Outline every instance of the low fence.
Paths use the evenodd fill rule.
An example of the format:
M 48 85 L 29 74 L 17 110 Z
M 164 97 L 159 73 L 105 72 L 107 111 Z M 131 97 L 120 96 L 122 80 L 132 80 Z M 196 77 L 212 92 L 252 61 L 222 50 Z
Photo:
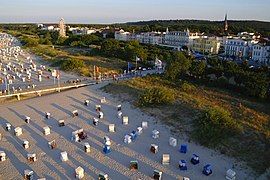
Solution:
M 58 87 L 49 88 L 45 89 L 36 90 L 24 92 L 14 93 L 15 94 L 2 95 L 1 94 L 0 99 L 10 98 L 12 97 L 16 97 L 18 101 L 19 99 L 20 101 L 20 97 L 22 96 L 33 95 L 41 96 L 42 94 L 46 94 L 52 92 L 59 92 L 61 91 L 70 89 L 83 87 L 96 84 L 96 83 L 91 82 L 93 83 L 73 84 L 75 85 L 73 85 Z

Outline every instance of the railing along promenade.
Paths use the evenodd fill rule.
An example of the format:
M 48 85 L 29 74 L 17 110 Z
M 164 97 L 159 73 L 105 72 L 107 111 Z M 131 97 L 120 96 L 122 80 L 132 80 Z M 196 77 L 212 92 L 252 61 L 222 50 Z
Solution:
M 87 82 L 89 83 L 85 83 L 75 84 L 75 83 L 71 85 L 62 86 L 58 87 L 49 87 L 42 89 L 37 89 L 23 92 L 11 93 L 13 94 L 0 95 L 0 99 L 8 98 L 12 97 L 16 97 L 18 101 L 19 100 L 21 99 L 21 96 L 33 95 L 42 96 L 42 94 L 45 94 L 53 92 L 59 92 L 70 89 L 83 87 L 96 84 L 95 82 Z

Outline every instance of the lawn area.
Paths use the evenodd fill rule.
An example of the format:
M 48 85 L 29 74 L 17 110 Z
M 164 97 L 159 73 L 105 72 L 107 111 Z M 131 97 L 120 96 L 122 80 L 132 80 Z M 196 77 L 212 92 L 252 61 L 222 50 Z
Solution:
M 183 137 L 188 137 L 190 141 L 194 141 L 208 147 L 216 149 L 222 153 L 236 158 L 245 162 L 259 174 L 263 173 L 266 169 L 270 167 L 270 104 L 266 102 L 262 102 L 242 97 L 240 95 L 218 89 L 195 85 L 188 82 L 179 82 L 175 84 L 165 80 L 158 76 L 146 76 L 148 77 L 134 79 L 111 84 L 104 87 L 104 91 L 114 94 L 119 98 L 132 102 L 146 112 L 157 117 L 160 121 L 173 127 L 172 131 Z M 165 105 L 141 107 L 139 100 L 145 89 L 157 87 L 170 90 L 175 96 L 175 102 Z M 209 115 L 217 119 L 217 122 L 213 122 L 208 126 L 205 131 L 198 132 L 202 126 L 202 118 Z M 219 123 L 224 120 L 223 124 L 218 124 L 221 128 L 228 126 L 229 128 L 223 130 L 217 131 L 217 123 Z M 223 133 L 227 138 L 218 136 Z M 235 127 L 236 131 L 229 131 Z M 214 139 L 217 141 L 210 141 Z
M 58 46 L 54 47 L 50 45 L 39 45 L 35 47 L 28 47 L 27 49 L 37 55 L 41 57 L 52 65 L 55 66 L 61 66 L 61 63 L 68 59 L 83 61 L 83 66 L 76 70 L 74 71 L 86 76 L 91 76 L 91 72 L 93 72 L 94 65 L 99 67 L 101 73 L 120 73 L 122 68 L 126 66 L 126 62 L 119 59 L 113 58 L 107 58 L 99 56 L 93 56 L 86 54 L 87 50 L 78 48 L 74 48 L 72 52 L 72 48 L 67 48 Z M 90 47 L 89 50 L 90 52 Z

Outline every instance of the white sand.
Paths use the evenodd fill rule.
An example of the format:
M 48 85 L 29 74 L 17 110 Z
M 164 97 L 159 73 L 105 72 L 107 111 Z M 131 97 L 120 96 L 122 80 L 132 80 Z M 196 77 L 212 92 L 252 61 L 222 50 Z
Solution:
M 171 147 L 168 142 L 171 135 L 169 128 L 158 123 L 156 124 L 154 119 L 142 113 L 139 109 L 135 109 L 128 103 L 122 103 L 122 107 L 123 115 L 129 116 L 129 125 L 125 126 L 121 124 L 121 120 L 117 118 L 117 112 L 116 107 L 119 103 L 108 94 L 98 91 L 99 85 L 77 89 L 18 102 L 0 105 L 0 120 L 2 128 L 0 128 L 3 138 L 0 142 L 1 144 L 0 149 L 6 152 L 8 159 L 4 162 L 0 162 L 0 179 L 21 179 L 25 169 L 30 169 L 34 171 L 34 179 L 44 177 L 47 179 L 74 179 L 75 168 L 79 166 L 83 167 L 85 171 L 85 179 L 97 179 L 98 173 L 101 172 L 107 173 L 111 179 L 149 179 L 155 168 L 163 171 L 163 179 L 175 179 L 184 176 L 193 179 L 225 179 L 225 174 L 227 169 L 231 168 L 235 161 L 206 148 L 185 142 L 179 138 L 177 147 Z M 128 145 L 124 144 L 123 139 L 125 134 L 129 133 L 140 125 L 142 121 L 149 121 L 149 126 L 137 140 Z M 98 126 L 93 126 L 92 119 L 96 116 L 95 105 L 100 103 L 100 98 L 106 95 L 107 103 L 101 105 L 105 118 L 101 120 Z M 71 131 L 82 128 L 88 133 L 88 139 L 79 143 L 71 142 Z M 103 138 L 106 135 L 112 139 L 112 152 L 106 155 L 102 152 Z M 243 170 L 238 166 L 234 169 L 237 173 L 237 179 L 254 179 L 254 177 L 248 174 L 249 170 Z M 202 169 L 204 165 L 210 163 L 213 168 L 213 174 L 209 177 L 202 174 Z M 139 160 L 139 171 L 131 171 L 128 169 L 130 160 Z M 169 153 L 171 157 L 170 165 L 161 165 L 161 158 L 163 153 Z M 200 156 L 200 164 L 194 166 L 189 162 L 193 152 Z M 177 162 L 182 159 L 187 161 L 188 170 L 184 172 L 179 170 Z M 37 162 L 29 163 L 26 159 L 27 153 L 37 153 Z M 188 154 L 181 154 L 178 150 L 181 143 L 188 144 Z M 18 126 L 23 128 L 23 134 L 18 137 L 14 136 L 13 129 Z M 159 152 L 153 155 L 149 150 L 152 143 L 159 145 Z M 160 139 L 152 139 L 151 132 L 154 128 L 160 131 Z M 48 146 L 47 142 L 56 139 L 57 149 L 51 150 Z M 69 160 L 65 162 L 61 162 L 60 155 L 63 151 L 67 151 Z M 89 142 L 91 149 L 91 153 L 85 153 L 83 147 L 84 142 Z M 43 127 L 51 126 L 51 135 L 43 136 Z M 108 133 L 108 124 L 116 124 L 116 132 L 112 133 Z M 13 126 L 11 132 L 5 131 L 4 127 L 6 122 L 10 122 Z M 30 142 L 30 149 L 23 149 L 22 144 L 24 139 Z M 76 109 L 79 111 L 79 117 L 71 118 L 71 112 Z M 52 119 L 47 120 L 44 116 L 45 111 L 52 113 Z M 58 127 L 58 120 L 63 119 L 67 125 L 63 127 Z M 24 114 L 31 117 L 30 123 L 27 125 L 24 121 Z M 86 107 L 83 103 L 85 99 L 90 99 L 90 106 Z

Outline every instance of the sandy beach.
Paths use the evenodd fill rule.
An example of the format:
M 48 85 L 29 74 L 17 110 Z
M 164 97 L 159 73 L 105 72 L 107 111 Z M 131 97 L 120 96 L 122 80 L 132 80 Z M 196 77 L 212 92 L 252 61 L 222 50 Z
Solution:
M 2 136 L 0 151 L 4 151 L 7 155 L 7 160 L 0 163 L 0 179 L 22 179 L 25 169 L 29 169 L 34 171 L 34 179 L 42 178 L 51 179 L 75 179 L 75 169 L 79 166 L 83 167 L 85 171 L 85 179 L 97 179 L 100 172 L 108 174 L 110 179 L 151 179 L 154 170 L 157 169 L 163 172 L 163 179 L 180 179 L 187 176 L 191 179 L 225 179 L 225 175 L 227 170 L 233 167 L 237 174 L 237 179 L 255 179 L 250 170 L 244 168 L 231 158 L 226 157 L 206 148 L 185 141 L 176 137 L 178 141 L 177 147 L 173 147 L 169 145 L 169 138 L 172 137 L 169 127 L 159 123 L 156 119 L 145 114 L 138 109 L 133 107 L 129 102 L 121 102 L 110 95 L 99 90 L 101 85 L 91 86 L 17 102 L 4 104 L 0 104 L 0 117 L 1 127 L 0 132 Z M 126 145 L 123 141 L 125 135 L 130 133 L 141 125 L 141 121 L 148 121 L 148 128 L 143 130 L 143 133 L 133 142 Z M 80 142 L 71 141 L 71 132 L 82 128 L 88 133 L 88 138 Z M 95 104 L 100 104 L 104 117 L 96 127 L 92 122 L 93 118 L 98 116 L 95 110 Z M 104 135 L 110 137 L 112 144 L 112 152 L 108 154 L 102 152 Z M 129 117 L 129 125 L 123 125 L 122 120 L 117 117 L 117 105 L 122 103 L 122 109 L 123 115 Z M 213 169 L 213 174 L 208 177 L 202 174 L 203 165 L 211 164 Z M 178 162 L 183 159 L 187 161 L 188 171 L 179 171 Z M 129 170 L 129 164 L 131 160 L 137 160 L 139 167 L 138 171 L 133 171 Z M 193 152 L 200 156 L 200 163 L 193 166 L 190 162 Z M 162 154 L 170 154 L 170 165 L 164 165 L 161 164 Z M 27 153 L 37 153 L 37 161 L 30 163 L 27 160 Z M 65 162 L 60 161 L 60 152 L 67 151 L 69 160 Z M 14 127 L 22 127 L 23 133 L 20 137 L 14 136 Z M 159 146 L 158 154 L 154 154 L 150 152 L 150 144 L 155 144 Z M 187 144 L 188 150 L 186 154 L 180 153 L 178 146 L 182 144 Z M 152 139 L 151 134 L 153 129 L 157 129 L 160 133 L 159 139 Z M 50 149 L 48 145 L 48 141 L 56 140 L 57 145 L 57 149 Z M 42 128 L 48 125 L 51 129 L 51 134 L 44 136 Z M 91 147 L 91 153 L 85 153 L 83 145 L 87 141 Z M 116 133 L 108 132 L 108 124 L 115 124 L 116 128 Z M 30 148 L 24 149 L 22 145 L 23 140 L 28 140 L 30 144 Z M 12 126 L 11 131 L 5 131 L 5 125 L 8 121 Z M 62 127 L 58 127 L 58 120 L 65 120 L 66 126 Z M 45 112 L 49 112 L 53 115 L 51 119 L 45 119 Z M 24 119 L 25 115 L 31 117 L 30 124 L 25 123 Z M 72 117 L 72 111 L 78 110 L 80 116 L 76 117 Z M 99 99 L 106 97 L 106 103 L 101 104 Z M 89 107 L 83 104 L 87 98 L 90 102 Z

